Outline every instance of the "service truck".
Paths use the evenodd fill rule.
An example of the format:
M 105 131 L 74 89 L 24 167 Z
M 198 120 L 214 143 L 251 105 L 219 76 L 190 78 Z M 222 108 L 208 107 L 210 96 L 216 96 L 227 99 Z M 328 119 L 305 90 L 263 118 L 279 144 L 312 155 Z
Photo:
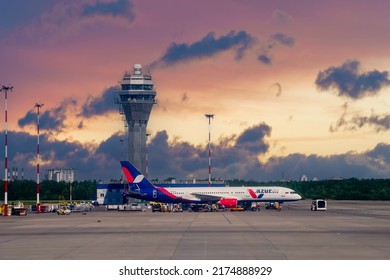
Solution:
M 311 206 L 311 210 L 314 211 L 326 211 L 327 209 L 327 201 L 323 199 L 315 199 L 317 200 L 313 200 Z

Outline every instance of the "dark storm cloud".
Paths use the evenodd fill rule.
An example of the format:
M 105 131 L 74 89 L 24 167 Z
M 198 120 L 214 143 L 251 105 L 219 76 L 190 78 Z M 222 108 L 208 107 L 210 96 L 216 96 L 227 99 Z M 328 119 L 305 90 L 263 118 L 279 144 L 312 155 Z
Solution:
M 271 40 L 272 40 L 282 45 L 288 46 L 290 47 L 294 45 L 295 43 L 295 38 L 294 38 L 283 33 L 278 33 L 271 35 Z
M 280 46 L 293 47 L 295 43 L 295 38 L 287 35 L 283 33 L 276 33 L 272 35 L 271 35 L 267 41 L 261 47 L 260 55 L 257 58 L 260 62 L 266 65 L 271 65 L 273 62 L 272 55 L 277 47 Z
M 149 147 L 149 159 L 150 173 L 153 178 L 157 177 L 163 179 L 172 176 L 183 179 L 187 179 L 193 177 L 200 179 L 208 178 L 208 146 L 195 146 L 187 142 L 176 141 L 172 142 L 168 142 L 168 135 L 165 130 L 157 133 L 155 137 L 151 139 Z M 268 151 L 269 146 L 265 139 L 270 135 L 271 129 L 267 124 L 260 124 L 246 130 L 240 136 L 233 136 L 226 138 L 221 138 L 218 143 L 212 145 L 212 168 L 218 177 L 247 176 L 251 169 L 259 166 L 257 156 Z
M 42 161 L 41 166 L 43 171 L 46 169 L 57 167 L 77 167 L 72 165 L 72 161 L 75 163 L 81 159 L 88 158 L 90 152 L 79 143 L 72 143 L 64 141 L 52 141 L 48 139 L 48 135 L 44 133 L 41 133 L 40 138 L 40 156 Z M 27 133 L 10 131 L 9 135 L 8 154 L 10 166 L 17 167 L 20 171 L 22 167 L 25 172 L 26 178 L 32 178 L 35 171 L 36 160 L 36 152 L 37 140 L 36 135 L 31 135 Z M 42 163 L 48 160 L 54 161 L 54 164 L 60 164 L 61 166 L 56 165 L 48 167 Z
M 156 170 L 151 176 L 158 177 L 163 180 L 168 177 L 187 178 L 189 174 L 195 174 L 202 168 L 203 158 L 202 156 L 205 152 L 205 147 L 195 146 L 187 142 L 176 141 L 172 143 L 168 142 L 168 135 L 166 131 L 159 131 L 151 141 L 148 147 L 149 151 L 149 162 L 150 170 Z
M 199 41 L 191 44 L 181 43 L 182 44 L 174 43 L 170 45 L 161 59 L 153 63 L 152 67 L 160 64 L 169 65 L 188 60 L 197 59 L 201 59 L 206 57 L 210 57 L 224 51 L 232 49 L 236 50 L 236 59 L 238 60 L 242 58 L 245 52 L 256 39 L 245 31 L 230 31 L 228 34 L 217 37 L 213 31 L 209 33 Z
M 47 109 L 43 106 L 40 110 L 40 116 L 39 120 L 40 124 L 40 129 L 45 130 L 50 130 L 53 132 L 60 132 L 66 127 L 65 123 L 66 117 L 66 113 L 69 108 L 74 108 L 77 104 L 76 100 L 72 99 L 67 99 L 63 101 L 57 108 Z M 37 122 L 37 112 L 33 110 L 28 111 L 24 117 L 18 120 L 18 125 L 22 128 L 26 126 L 32 126 L 30 125 L 36 126 Z
M 67 128 L 66 123 L 68 113 L 77 111 L 77 101 L 73 99 L 66 99 L 61 102 L 59 106 L 54 108 L 46 108 L 43 106 L 40 111 L 40 129 L 56 133 L 62 132 L 63 130 Z M 111 87 L 102 92 L 102 96 L 94 97 L 89 97 L 86 102 L 82 105 L 81 112 L 76 117 L 89 118 L 104 115 L 105 113 L 118 110 L 118 109 L 114 101 L 114 95 L 117 87 Z M 36 126 L 37 120 L 37 112 L 33 109 L 28 111 L 24 117 L 18 120 L 18 125 L 22 128 L 26 126 Z M 77 128 L 82 129 L 84 125 L 83 119 L 78 122 Z
M 390 163 L 390 144 L 380 143 L 376 145 L 376 146 L 373 150 L 365 152 L 365 156 L 368 158 L 372 165 L 380 165 L 378 166 L 379 168 L 378 169 L 382 171 L 386 171 L 386 165 L 387 167 Z
M 119 0 L 111 2 L 104 2 L 98 1 L 93 4 L 86 4 L 82 6 L 82 13 L 84 16 L 103 15 L 117 16 L 124 17 L 130 20 L 134 20 L 133 8 L 133 4 L 131 0 Z
M 336 177 L 350 178 L 353 177 L 368 178 L 372 176 L 372 172 L 362 163 L 358 162 L 354 162 L 352 154 L 349 153 L 341 155 L 327 156 L 309 155 L 299 154 L 295 153 L 284 157 L 271 157 L 268 161 L 259 171 L 259 172 L 265 180 L 285 179 L 292 180 L 299 180 L 302 175 L 306 175 L 311 180 L 315 178 L 320 179 L 330 179 Z
M 348 131 L 352 131 L 367 126 L 372 127 L 378 132 L 382 131 L 386 131 L 390 129 L 390 115 L 377 115 L 373 113 L 369 116 L 354 115 L 351 119 L 347 120 L 346 115 L 347 114 L 343 114 L 338 120 L 335 125 L 330 125 L 330 132 L 335 132 L 341 129 Z
M 269 65 L 273 64 L 272 63 L 272 58 L 267 54 L 262 54 L 258 56 L 258 60 L 264 64 Z
M 76 171 L 76 180 L 112 180 L 120 180 L 121 170 L 119 161 L 121 160 L 121 150 L 120 139 L 123 139 L 123 135 L 116 133 L 98 145 L 84 144 L 78 142 L 60 141 L 45 141 L 41 146 L 42 159 L 45 161 L 49 160 L 51 166 L 43 165 L 41 170 L 57 167 L 74 168 Z
M 390 173 L 390 144 L 379 143 L 374 149 L 361 153 L 348 152 L 344 154 L 327 156 L 292 154 L 281 157 L 272 157 L 264 163 L 259 162 L 258 155 L 268 151 L 266 140 L 270 133 L 270 128 L 264 123 L 244 131 L 241 135 L 234 135 L 219 139 L 217 143 L 212 143 L 212 177 L 228 179 L 252 179 L 262 181 L 278 180 L 283 178 L 297 180 L 305 173 L 311 180 L 315 177 L 319 179 L 329 179 L 333 177 L 380 178 L 387 178 Z M 57 167 L 75 168 L 77 180 L 119 180 L 121 173 L 119 162 L 127 145 L 123 135 L 117 133 L 98 145 L 84 144 L 77 142 L 51 140 L 47 134 L 43 133 L 40 139 L 41 169 L 43 174 L 45 170 Z M 150 178 L 165 179 L 169 177 L 174 177 L 178 179 L 208 179 L 208 144 L 195 146 L 189 143 L 176 140 L 171 142 L 166 131 L 160 131 L 151 140 L 149 147 L 149 172 Z M 23 167 L 26 179 L 34 179 L 36 175 L 36 136 L 21 132 L 9 131 L 8 153 L 9 168 L 18 167 L 19 173 Z M 0 153 L 0 157 L 5 155 Z
M 53 140 L 48 134 L 42 133 L 40 137 L 41 176 L 44 177 L 45 170 L 55 168 L 74 168 L 76 171 L 76 180 L 105 180 L 114 179 L 118 180 L 120 177 L 120 166 L 119 162 L 120 158 L 121 147 L 118 143 L 123 136 L 115 134 L 108 139 L 97 146 L 92 146 L 88 144 L 83 144 L 76 141 L 74 142 Z M 17 167 L 19 171 L 19 176 L 21 176 L 21 170 L 24 169 L 25 179 L 34 179 L 36 176 L 36 152 L 37 140 L 36 135 L 32 135 L 22 132 L 9 131 L 8 137 L 9 141 L 8 146 L 8 159 L 10 168 Z
M 362 153 L 347 152 L 346 154 L 326 156 L 296 154 L 280 157 L 272 157 L 265 163 L 260 163 L 257 157 L 260 153 L 252 152 L 252 146 L 247 144 L 257 140 L 263 148 L 262 152 L 267 151 L 264 138 L 268 134 L 268 129 L 257 126 L 257 129 L 250 129 L 237 136 L 221 139 L 216 143 L 212 144 L 211 160 L 212 164 L 212 177 L 228 179 L 252 179 L 262 181 L 268 181 L 286 179 L 299 180 L 304 173 L 308 178 L 329 179 L 334 177 L 353 178 L 387 178 L 390 171 L 390 144 L 380 144 L 372 150 Z M 164 179 L 170 177 L 175 177 L 179 179 L 189 179 L 193 177 L 199 179 L 207 179 L 208 173 L 208 151 L 207 146 L 194 146 L 186 142 L 169 142 L 167 132 L 157 132 L 150 145 L 149 162 L 150 177 Z
M 271 127 L 263 123 L 264 124 L 261 124 L 246 130 L 237 138 L 236 143 L 236 147 L 241 148 L 247 149 L 248 151 L 259 154 L 260 153 L 264 153 L 268 150 L 269 146 L 268 143 L 264 142 L 264 138 L 267 136 L 270 136 L 271 132 Z
M 83 117 L 88 118 L 92 117 L 96 115 L 104 115 L 105 113 L 118 110 L 118 108 L 114 101 L 116 90 L 117 92 L 117 87 L 111 87 L 107 89 L 106 89 L 101 96 L 95 97 L 88 97 L 87 101 L 82 105 L 82 110 L 80 114 L 78 115 Z
M 244 31 L 230 31 L 228 34 L 217 37 L 214 32 L 210 32 L 200 40 L 192 44 L 182 43 L 174 43 L 169 46 L 161 58 L 151 63 L 150 68 L 171 65 L 184 61 L 199 59 L 213 56 L 221 52 L 234 49 L 236 53 L 235 59 L 239 60 L 243 58 L 244 54 L 251 46 L 256 45 L 260 48 L 260 53 L 257 57 L 257 60 L 264 64 L 268 65 L 272 65 L 272 51 L 278 46 L 283 46 L 292 47 L 295 43 L 295 38 L 282 33 L 276 33 L 270 36 L 266 42 L 262 44 L 259 43 L 257 38 Z
M 367 125 L 369 126 L 373 126 L 376 130 L 377 132 L 390 129 L 390 115 L 381 115 L 383 116 L 373 114 L 370 116 L 356 116 L 352 118 L 352 123 L 356 124 L 359 128 Z
M 383 88 L 389 85 L 388 72 L 386 71 L 381 72 L 377 70 L 361 73 L 360 71 L 360 62 L 355 60 L 350 60 L 337 67 L 332 66 L 322 71 L 320 71 L 315 82 L 319 90 L 335 90 L 339 96 L 345 96 L 354 99 L 359 99 L 371 95 L 376 95 Z
M 30 23 L 37 18 L 51 6 L 55 4 L 56 1 L 46 0 L 35 1 L 32 5 L 27 5 L 30 3 L 25 3 L 28 7 L 21 8 L 21 3 L 18 1 L 11 1 L 0 1 L 0 10 L 3 11 L 2 15 L 0 18 L 0 35 L 8 33 L 13 32 L 15 28 L 26 25 Z
M 24 117 L 18 120 L 18 123 L 19 127 L 23 128 L 24 127 L 27 125 L 36 125 L 37 121 L 37 113 L 33 110 L 29 110 Z

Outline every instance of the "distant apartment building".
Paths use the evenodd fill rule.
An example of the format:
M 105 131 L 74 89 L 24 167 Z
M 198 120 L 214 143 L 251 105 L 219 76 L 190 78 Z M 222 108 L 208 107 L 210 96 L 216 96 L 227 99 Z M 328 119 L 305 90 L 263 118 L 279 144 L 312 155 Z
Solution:
M 70 183 L 74 182 L 75 178 L 75 170 L 71 168 L 54 168 L 56 169 L 52 169 L 46 170 L 45 179 L 47 180 L 59 182 L 63 181 L 64 182 Z
M 302 175 L 300 181 L 305 182 L 307 182 L 308 181 L 308 177 L 306 175 Z

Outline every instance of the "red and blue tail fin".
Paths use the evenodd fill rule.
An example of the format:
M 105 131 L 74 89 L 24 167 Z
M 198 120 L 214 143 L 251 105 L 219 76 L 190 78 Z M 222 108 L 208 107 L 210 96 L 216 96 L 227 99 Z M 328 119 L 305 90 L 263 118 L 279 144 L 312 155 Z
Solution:
M 132 164 L 128 161 L 120 161 L 124 174 L 129 184 L 137 184 L 139 188 L 152 189 L 154 188 L 153 184 L 145 178 L 139 170 Z
M 142 175 L 140 171 L 128 161 L 121 161 L 120 164 L 121 162 L 122 169 L 127 180 L 129 184 L 135 183 L 134 182 L 137 177 L 137 176 Z
M 135 166 L 128 161 L 121 161 L 121 166 L 130 187 L 128 194 L 130 196 L 144 200 L 155 201 L 167 203 L 176 203 L 183 202 L 183 199 L 170 192 L 166 189 L 155 186 L 148 180 L 144 176 Z

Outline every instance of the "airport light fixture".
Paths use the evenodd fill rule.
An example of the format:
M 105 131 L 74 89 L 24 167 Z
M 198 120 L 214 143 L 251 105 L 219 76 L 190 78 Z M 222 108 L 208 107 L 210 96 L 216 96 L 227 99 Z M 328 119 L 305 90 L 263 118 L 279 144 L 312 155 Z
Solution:
M 146 172 L 145 176 L 146 174 L 146 179 L 148 179 L 148 139 L 151 134 L 150 133 L 146 133 L 146 148 L 145 146 L 146 150 Z
M 205 114 L 205 117 L 208 118 L 209 129 L 208 144 L 208 155 L 209 159 L 208 174 L 209 172 L 208 184 L 210 187 L 211 183 L 211 119 L 214 118 L 215 115 L 213 114 Z
M 40 145 L 39 141 L 40 131 L 39 122 L 39 118 L 40 108 L 45 104 L 36 103 L 34 107 L 35 108 L 37 109 L 37 164 L 36 171 L 37 175 L 36 190 L 37 199 L 36 208 L 36 213 L 39 214 L 40 212 Z
M 120 161 L 123 161 L 124 160 L 123 155 L 123 145 L 124 139 L 119 139 L 119 140 L 121 144 L 120 159 Z M 123 171 L 121 168 L 120 175 L 120 182 L 123 183 Z
M 5 126 L 4 130 L 5 136 L 5 167 L 4 188 L 4 209 L 3 213 L 5 217 L 9 215 L 8 210 L 8 121 L 7 117 L 8 111 L 8 104 L 7 98 L 9 90 L 11 93 L 13 89 L 13 86 L 6 86 L 2 85 L 0 91 L 5 93 Z

